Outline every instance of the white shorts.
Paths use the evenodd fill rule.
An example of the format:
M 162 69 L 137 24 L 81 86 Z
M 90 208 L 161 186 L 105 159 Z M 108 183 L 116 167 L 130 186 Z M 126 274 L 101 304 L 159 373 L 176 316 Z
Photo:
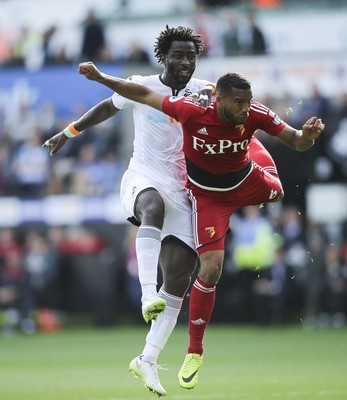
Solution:
M 123 208 L 129 217 L 134 217 L 134 212 L 135 202 L 139 193 L 148 188 L 155 188 L 161 195 L 165 204 L 165 213 L 161 236 L 161 240 L 170 235 L 176 237 L 185 243 L 195 251 L 192 229 L 191 210 L 191 205 L 189 200 L 185 191 L 170 191 L 168 188 L 158 184 L 147 177 L 133 170 L 128 169 L 123 175 L 120 187 L 120 200 Z

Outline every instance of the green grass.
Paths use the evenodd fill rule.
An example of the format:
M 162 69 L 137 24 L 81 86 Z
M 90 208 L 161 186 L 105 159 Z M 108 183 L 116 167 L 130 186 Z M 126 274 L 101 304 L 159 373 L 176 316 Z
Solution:
M 197 387 L 190 391 L 179 388 L 177 373 L 185 354 L 187 343 L 186 328 L 180 326 L 174 332 L 158 362 L 167 363 L 168 371 L 160 371 L 161 382 L 168 392 L 167 399 L 180 400 L 272 400 L 347 400 L 347 330 L 328 330 L 304 331 L 298 328 L 267 329 L 226 326 L 209 326 L 205 340 L 205 362 L 201 370 Z M 0 400 L 137 400 L 156 399 L 154 395 L 147 392 L 140 381 L 134 379 L 127 369 L 130 360 L 141 351 L 147 331 L 146 327 L 123 327 L 109 330 L 72 330 L 50 335 L 38 334 L 28 337 L 19 334 L 11 337 L 0 337 Z

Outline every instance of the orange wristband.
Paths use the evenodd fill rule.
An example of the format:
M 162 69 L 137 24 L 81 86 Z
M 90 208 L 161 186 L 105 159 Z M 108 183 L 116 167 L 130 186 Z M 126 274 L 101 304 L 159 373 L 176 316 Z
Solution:
M 63 131 L 66 136 L 70 138 L 73 137 L 74 137 L 82 133 L 82 132 L 76 130 L 76 128 L 74 126 L 74 122 L 71 122 L 68 127 L 66 127 Z

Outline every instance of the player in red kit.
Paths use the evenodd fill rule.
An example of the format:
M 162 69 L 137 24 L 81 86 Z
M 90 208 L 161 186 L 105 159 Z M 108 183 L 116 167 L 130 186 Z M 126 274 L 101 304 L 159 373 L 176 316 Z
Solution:
M 284 196 L 280 180 L 262 169 L 249 155 L 249 145 L 255 130 L 261 129 L 274 136 L 283 130 L 286 124 L 266 107 L 259 103 L 252 101 L 250 92 L 249 98 L 237 101 L 246 103 L 240 106 L 241 112 L 235 123 L 229 122 L 227 116 L 224 123 L 217 114 L 215 101 L 204 110 L 189 99 L 166 97 L 163 102 L 163 111 L 181 122 L 183 128 L 184 140 L 183 148 L 186 158 L 186 164 L 188 181 L 186 187 L 192 204 L 193 220 L 193 229 L 196 247 L 200 255 L 207 250 L 201 248 L 208 246 L 208 251 L 224 249 L 224 239 L 229 227 L 229 220 L 234 211 L 245 206 L 280 200 Z M 230 79 L 228 75 L 220 79 Z
M 228 73 L 219 78 L 216 89 L 216 100 L 204 109 L 188 98 L 159 95 L 146 87 L 101 73 L 92 62 L 80 64 L 80 72 L 89 79 L 98 81 L 123 96 L 135 101 L 149 105 L 171 116 L 181 123 L 184 137 L 183 148 L 186 157 L 187 179 L 186 189 L 192 204 L 192 220 L 195 243 L 200 259 L 200 270 L 190 292 L 189 319 L 189 330 L 190 340 L 186 357 L 178 375 L 180 385 L 187 389 L 193 388 L 197 382 L 199 369 L 202 364 L 203 340 L 214 306 L 216 286 L 221 275 L 224 256 L 224 240 L 229 227 L 230 218 L 236 209 L 246 206 L 282 200 L 283 194 L 282 186 L 277 176 L 262 167 L 263 154 L 250 153 L 249 145 L 256 130 L 260 129 L 297 151 L 305 151 L 311 148 L 324 129 L 324 125 L 320 119 L 314 116 L 306 121 L 300 131 L 288 125 L 266 106 L 253 100 L 250 82 L 243 76 L 237 73 Z

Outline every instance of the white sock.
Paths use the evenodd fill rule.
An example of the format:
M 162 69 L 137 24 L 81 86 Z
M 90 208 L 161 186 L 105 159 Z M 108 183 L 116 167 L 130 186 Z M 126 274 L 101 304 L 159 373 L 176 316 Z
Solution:
M 177 322 L 177 319 L 183 303 L 183 298 L 177 297 L 167 293 L 161 288 L 159 292 L 160 297 L 166 300 L 167 305 L 165 311 L 161 313 L 156 321 L 152 321 L 150 330 L 146 338 L 146 344 L 142 353 L 143 357 L 142 360 L 147 362 L 156 363 L 160 353 L 163 349 L 173 330 Z
M 142 293 L 142 297 L 141 301 L 143 302 L 149 295 L 157 293 L 157 280 L 159 257 L 161 246 L 161 230 L 153 226 L 146 226 L 141 225 L 138 230 L 136 238 L 136 252 L 138 264 L 139 277 Z

